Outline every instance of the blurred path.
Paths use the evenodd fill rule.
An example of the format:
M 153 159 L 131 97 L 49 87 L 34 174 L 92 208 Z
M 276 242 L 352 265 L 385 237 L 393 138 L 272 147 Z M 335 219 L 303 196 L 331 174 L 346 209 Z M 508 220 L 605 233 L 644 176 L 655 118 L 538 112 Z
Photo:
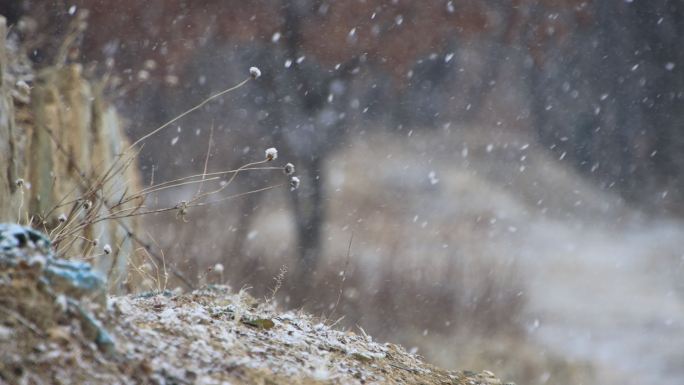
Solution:
M 619 229 L 612 229 L 589 223 L 573 227 L 567 223 L 544 221 L 530 224 L 527 235 L 517 239 L 524 254 L 520 259 L 521 266 L 529 273 L 529 329 L 531 334 L 553 350 L 573 358 L 588 360 L 607 370 L 599 370 L 599 384 L 680 385 L 684 383 L 684 296 L 676 287 L 676 276 L 682 269 L 684 250 L 684 224 L 664 221 Z

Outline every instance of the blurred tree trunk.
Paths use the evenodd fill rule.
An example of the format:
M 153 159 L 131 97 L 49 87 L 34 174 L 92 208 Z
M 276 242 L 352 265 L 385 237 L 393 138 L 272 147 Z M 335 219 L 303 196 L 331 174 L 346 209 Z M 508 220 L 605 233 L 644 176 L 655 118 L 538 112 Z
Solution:
M 324 150 L 313 146 L 303 151 L 290 146 L 296 153 L 297 167 L 301 175 L 303 184 L 300 190 L 292 193 L 292 198 L 297 238 L 298 264 L 295 274 L 295 289 L 292 301 L 292 306 L 301 306 L 314 284 L 314 274 L 321 252 L 321 232 L 325 217 L 325 209 L 322 172 L 323 156 Z M 314 5 L 307 2 L 294 2 L 283 0 L 282 5 L 284 23 L 286 54 L 293 62 L 293 78 L 291 84 L 295 87 L 294 94 L 300 101 L 294 104 L 303 107 L 302 113 L 309 117 L 315 116 L 317 111 L 322 107 L 323 99 L 320 90 L 315 87 L 308 75 L 296 60 L 300 56 L 300 47 L 302 43 L 301 22 Z M 284 138 L 284 133 L 278 132 L 276 137 Z M 327 141 L 334 141 L 335 137 L 329 137 Z M 282 121 L 280 127 L 285 126 Z

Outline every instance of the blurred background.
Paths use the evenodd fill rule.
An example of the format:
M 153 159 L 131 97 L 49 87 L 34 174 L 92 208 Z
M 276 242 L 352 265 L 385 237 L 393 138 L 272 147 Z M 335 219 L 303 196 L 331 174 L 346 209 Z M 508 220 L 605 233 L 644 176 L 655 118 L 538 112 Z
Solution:
M 147 236 L 163 248 L 166 259 L 197 284 L 225 282 L 237 290 L 248 286 L 256 297 L 267 297 L 283 278 L 276 297 L 283 307 L 306 309 L 338 325 L 398 343 L 445 368 L 491 370 L 504 379 L 529 384 L 684 384 L 684 177 L 684 3 L 678 0 L 420 0 L 256 0 L 252 1 L 126 0 L 1 0 L 0 9 L 28 45 L 37 66 L 48 64 L 75 14 L 88 9 L 88 29 L 68 60 L 86 63 L 92 78 L 111 77 L 110 94 L 127 120 L 133 141 L 212 94 L 246 79 L 250 66 L 260 67 L 263 76 L 184 119 L 147 141 L 139 158 L 145 184 L 203 172 L 211 131 L 215 145 L 209 150 L 208 170 L 225 170 L 262 158 L 265 147 L 279 148 L 278 165 L 293 162 L 302 181 L 300 190 L 277 189 L 250 195 L 207 208 L 191 208 L 183 220 L 174 213 L 145 217 Z M 257 189 L 283 179 L 277 171 L 244 173 L 229 189 L 232 194 Z M 193 188 L 162 192 L 148 200 L 150 205 L 174 205 L 195 193 Z

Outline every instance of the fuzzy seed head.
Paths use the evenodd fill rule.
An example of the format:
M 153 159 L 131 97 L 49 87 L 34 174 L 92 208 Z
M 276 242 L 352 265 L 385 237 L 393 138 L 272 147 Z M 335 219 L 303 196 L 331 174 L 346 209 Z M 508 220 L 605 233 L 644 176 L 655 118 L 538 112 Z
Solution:
M 15 85 L 18 91 L 24 96 L 29 96 L 31 92 L 31 87 L 23 80 L 18 80 Z
M 295 166 L 291 163 L 287 163 L 283 168 L 284 173 L 289 176 L 294 174 L 295 170 Z
M 58 221 L 61 223 L 65 223 L 67 220 L 67 216 L 63 213 L 58 216 Z
M 276 159 L 277 159 L 278 153 L 277 149 L 273 147 L 266 149 L 265 154 L 266 160 L 268 161 L 272 161 Z
M 219 263 L 218 263 L 214 265 L 213 270 L 217 273 L 223 273 L 224 269 L 224 268 L 223 264 Z
M 145 262 L 141 267 L 142 270 L 146 272 L 150 273 L 154 271 L 153 267 L 149 262 Z
M 256 67 L 250 67 L 249 72 L 250 76 L 255 80 L 261 76 L 261 71 Z
M 112 250 L 111 246 L 109 244 L 105 244 L 103 248 L 104 253 L 108 255 L 111 254 Z
M 290 190 L 293 191 L 299 188 L 300 183 L 300 179 L 298 177 L 294 176 L 293 175 L 290 179 L 289 183 L 290 187 Z

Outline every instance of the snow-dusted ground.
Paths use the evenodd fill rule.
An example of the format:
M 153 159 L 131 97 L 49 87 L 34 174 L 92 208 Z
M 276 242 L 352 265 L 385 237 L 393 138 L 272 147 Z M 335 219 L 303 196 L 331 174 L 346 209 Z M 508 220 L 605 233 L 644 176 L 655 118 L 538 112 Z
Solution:
M 587 359 L 597 365 L 600 384 L 684 384 L 684 297 L 677 290 L 675 279 L 682 260 L 676 261 L 683 254 L 684 223 L 663 221 L 643 222 L 617 228 L 587 221 L 571 227 L 565 223 L 542 221 L 532 224 L 525 234 L 521 234 L 516 243 L 524 252 L 518 260 L 527 272 L 530 326 L 530 333 L 555 351 L 581 359 Z

